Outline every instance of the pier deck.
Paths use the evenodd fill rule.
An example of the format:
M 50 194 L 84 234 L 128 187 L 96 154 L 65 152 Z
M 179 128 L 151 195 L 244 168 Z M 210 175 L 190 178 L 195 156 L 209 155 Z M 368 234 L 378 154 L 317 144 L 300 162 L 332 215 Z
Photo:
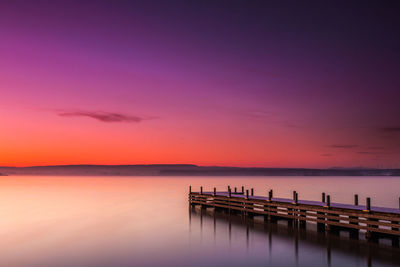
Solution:
M 192 192 L 190 188 L 189 195 L 189 201 L 191 205 L 199 205 L 203 208 L 210 207 L 226 211 L 230 213 L 239 213 L 245 216 L 251 217 L 259 215 L 264 216 L 264 221 L 276 221 L 282 219 L 286 220 L 292 225 L 300 225 L 300 227 L 306 227 L 306 222 L 312 222 L 317 224 L 319 230 L 326 231 L 349 230 L 351 234 L 358 234 L 360 230 L 364 232 L 367 239 L 373 240 L 380 237 L 389 237 L 393 239 L 392 245 L 399 246 L 400 228 L 400 209 L 380 207 L 371 207 L 369 198 L 366 205 L 355 205 L 338 203 L 330 203 L 330 196 L 323 195 L 323 201 L 297 200 L 298 196 L 294 190 L 293 195 L 293 199 L 277 198 L 273 197 L 271 189 L 268 197 L 250 195 L 248 190 L 237 193 L 232 193 L 230 189 L 226 192 L 217 192 L 216 190 L 209 192 Z M 358 203 L 358 195 L 356 202 Z

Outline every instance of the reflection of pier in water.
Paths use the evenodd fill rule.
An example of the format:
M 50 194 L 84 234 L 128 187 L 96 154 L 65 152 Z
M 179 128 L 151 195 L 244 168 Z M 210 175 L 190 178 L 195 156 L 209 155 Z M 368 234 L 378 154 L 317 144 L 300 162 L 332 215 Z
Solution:
M 390 243 L 386 244 L 380 244 L 368 242 L 366 240 L 354 239 L 350 235 L 346 236 L 344 232 L 318 232 L 315 225 L 311 225 L 306 229 L 291 227 L 281 224 L 281 222 L 275 223 L 265 223 L 262 216 L 256 216 L 252 217 L 236 215 L 223 211 L 217 211 L 213 208 L 208 208 L 189 205 L 189 215 L 190 227 L 193 228 L 195 222 L 200 228 L 200 234 L 202 235 L 203 228 L 205 223 L 213 225 L 214 243 L 218 233 L 217 222 L 226 226 L 229 243 L 231 246 L 232 238 L 232 227 L 242 229 L 246 237 L 246 246 L 248 251 L 251 233 L 265 234 L 267 240 L 270 256 L 273 250 L 275 238 L 287 243 L 293 243 L 296 263 L 298 263 L 299 257 L 299 245 L 304 244 L 313 248 L 325 251 L 326 265 L 331 267 L 332 253 L 340 253 L 344 255 L 360 258 L 364 263 L 362 266 L 372 266 L 372 261 L 384 264 L 398 264 L 400 261 L 400 248 L 392 247 Z

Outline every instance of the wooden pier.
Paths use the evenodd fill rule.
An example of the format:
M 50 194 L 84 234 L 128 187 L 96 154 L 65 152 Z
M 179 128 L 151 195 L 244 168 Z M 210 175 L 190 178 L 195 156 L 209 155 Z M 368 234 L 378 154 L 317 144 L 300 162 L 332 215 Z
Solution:
M 372 207 L 370 198 L 366 198 L 366 205 L 358 205 L 358 195 L 354 195 L 354 205 L 337 203 L 331 202 L 330 196 L 323 193 L 321 201 L 298 200 L 298 192 L 293 191 L 293 199 L 275 198 L 271 189 L 268 193 L 268 197 L 254 195 L 254 190 L 244 190 L 243 186 L 239 192 L 236 187 L 233 193 L 229 186 L 228 191 L 224 192 L 214 190 L 210 192 L 203 192 L 203 187 L 201 187 L 199 192 L 192 192 L 191 187 L 189 189 L 189 201 L 190 205 L 199 205 L 203 208 L 211 208 L 224 211 L 230 214 L 240 214 L 247 217 L 263 216 L 265 221 L 274 222 L 278 220 L 286 220 L 290 226 L 305 228 L 307 222 L 316 223 L 318 231 L 336 231 L 345 230 L 350 232 L 350 236 L 354 238 L 358 238 L 360 230 L 365 233 L 366 239 L 374 241 L 381 237 L 392 238 L 392 246 L 399 246 L 400 228 L 400 209 L 377 207 Z

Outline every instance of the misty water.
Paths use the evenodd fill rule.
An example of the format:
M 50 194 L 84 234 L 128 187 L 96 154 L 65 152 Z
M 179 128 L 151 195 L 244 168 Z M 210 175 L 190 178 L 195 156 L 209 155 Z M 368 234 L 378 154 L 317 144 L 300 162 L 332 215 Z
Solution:
M 337 235 L 316 232 L 315 225 L 307 225 L 307 230 L 297 230 L 287 227 L 284 222 L 264 224 L 260 217 L 251 220 L 197 208 L 188 208 L 188 188 L 191 184 L 194 191 L 201 186 L 211 191 L 214 186 L 223 191 L 228 186 L 254 188 L 256 195 L 267 195 L 268 189 L 274 189 L 274 196 L 291 198 L 292 190 L 297 190 L 300 199 L 320 200 L 322 192 L 330 194 L 333 202 L 352 203 L 354 194 L 358 193 L 362 204 L 367 196 L 372 198 L 372 205 L 397 208 L 400 194 L 400 178 L 392 177 L 71 177 L 9 176 L 0 178 L 0 266 L 219 266 L 223 265 L 238 266 L 400 266 L 400 249 L 391 246 L 390 240 L 381 240 L 377 243 L 366 242 L 360 233 L 360 240 L 351 239 L 344 233 Z

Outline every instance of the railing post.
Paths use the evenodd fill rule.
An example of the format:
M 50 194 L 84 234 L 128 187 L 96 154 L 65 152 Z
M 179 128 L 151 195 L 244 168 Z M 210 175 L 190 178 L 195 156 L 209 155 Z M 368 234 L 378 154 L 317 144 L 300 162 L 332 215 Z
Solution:
M 214 187 L 214 196 L 216 196 L 216 187 Z
M 330 208 L 330 195 L 327 195 L 326 200 L 326 206 L 324 207 Z
M 296 191 L 295 198 L 295 204 L 298 204 L 298 194 Z
M 203 194 L 203 187 L 201 185 L 200 190 L 200 194 Z
M 251 188 L 251 196 L 254 196 L 254 190 L 255 189 Z
M 326 202 L 325 198 L 325 194 L 323 191 L 322 196 L 322 202 L 325 203 Z
M 295 203 L 296 195 L 296 191 L 293 191 L 293 203 Z
M 237 194 L 237 187 L 234 188 L 234 193 Z
M 244 194 L 244 186 L 242 186 L 241 189 L 242 190 L 241 193 Z
M 249 197 L 249 190 L 247 188 L 246 193 L 246 199 L 250 198 Z
M 189 194 L 191 194 L 192 190 L 191 191 L 191 186 L 189 186 Z
M 358 196 L 358 194 L 355 194 L 354 197 L 354 205 L 357 206 L 359 205 Z
M 369 212 L 371 211 L 371 201 L 370 197 L 367 197 L 366 200 L 366 210 L 364 211 Z
M 231 197 L 231 188 L 229 186 L 228 191 L 228 196 Z

